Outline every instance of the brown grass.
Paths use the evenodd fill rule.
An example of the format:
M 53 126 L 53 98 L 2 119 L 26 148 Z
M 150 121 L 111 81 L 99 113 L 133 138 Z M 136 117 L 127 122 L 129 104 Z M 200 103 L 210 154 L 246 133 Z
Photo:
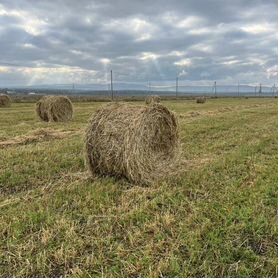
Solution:
M 161 99 L 160 96 L 156 95 L 150 95 L 152 96 L 147 96 L 145 99 L 145 104 L 149 105 L 150 104 L 156 103 L 160 103 Z
M 1 95 L 0 96 L 0 107 L 7 107 L 11 106 L 12 101 L 10 97 L 7 95 L 3 95 L 5 94 Z
M 91 119 L 88 125 L 86 133 L 86 160 L 90 170 L 93 175 L 124 177 L 131 182 L 141 184 L 150 184 L 157 180 L 170 174 L 171 165 L 175 165 L 177 161 L 177 155 L 179 152 L 179 137 L 178 126 L 176 116 L 161 104 L 154 104 L 146 106 L 132 106 L 124 104 L 115 103 L 106 105 L 99 109 Z
M 67 121 L 71 120 L 73 116 L 73 106 L 69 98 L 64 96 L 43 96 L 36 104 L 36 111 L 41 120 L 48 122 L 52 122 Z

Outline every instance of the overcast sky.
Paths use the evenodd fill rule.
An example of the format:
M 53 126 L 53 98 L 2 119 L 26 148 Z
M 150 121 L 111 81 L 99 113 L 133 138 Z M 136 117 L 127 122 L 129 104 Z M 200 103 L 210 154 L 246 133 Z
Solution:
M 0 0 L 0 87 L 7 85 L 21 85 L 72 83 L 106 83 L 109 70 L 113 68 L 114 76 L 117 81 L 136 82 L 166 82 L 175 80 L 177 74 L 189 84 L 209 84 L 215 80 L 223 84 L 253 84 L 257 83 L 274 84 L 274 74 L 278 71 L 278 0 L 160 0 L 154 1 L 140 0 L 96 0 L 92 1 L 80 0 Z

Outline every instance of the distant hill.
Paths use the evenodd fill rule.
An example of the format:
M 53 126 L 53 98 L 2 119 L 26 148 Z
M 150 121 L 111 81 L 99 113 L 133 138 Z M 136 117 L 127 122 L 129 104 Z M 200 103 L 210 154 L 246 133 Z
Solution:
M 16 93 L 33 94 L 56 94 L 79 95 L 91 95 L 110 96 L 110 88 L 109 84 L 75 84 L 74 86 L 71 84 L 59 84 L 51 85 L 43 84 L 45 85 L 22 86 L 20 87 L 0 88 L 0 91 L 6 91 L 10 94 Z M 190 86 L 181 84 L 178 91 L 178 95 L 183 96 L 199 95 L 214 96 L 237 96 L 238 94 L 242 96 L 249 95 L 255 96 L 256 95 L 269 96 L 273 95 L 273 87 L 263 86 L 261 95 L 259 92 L 259 88 L 254 86 L 242 85 L 238 88 L 238 85 L 217 85 L 216 94 L 213 86 Z M 176 90 L 175 86 L 169 85 L 158 85 L 154 84 L 150 86 L 144 84 L 130 83 L 122 83 L 118 82 L 113 85 L 113 89 L 116 95 L 129 96 L 134 96 L 154 94 L 168 96 L 172 96 L 176 95 Z M 277 95 L 277 88 L 276 93 Z

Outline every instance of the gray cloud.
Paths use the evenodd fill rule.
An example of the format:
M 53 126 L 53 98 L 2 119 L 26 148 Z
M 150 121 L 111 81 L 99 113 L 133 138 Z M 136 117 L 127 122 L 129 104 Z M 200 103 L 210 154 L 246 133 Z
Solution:
M 37 84 L 41 83 L 106 82 L 108 70 L 113 68 L 117 81 L 140 82 L 165 82 L 174 80 L 177 74 L 188 83 L 219 81 L 223 83 L 253 83 L 260 82 L 273 85 L 276 70 L 275 59 L 278 37 L 278 1 L 246 0 L 223 1 L 219 0 L 191 0 L 153 1 L 105 0 L 101 1 L 69 0 L 50 1 L 36 0 L 1 0 L 0 5 L 0 86 Z

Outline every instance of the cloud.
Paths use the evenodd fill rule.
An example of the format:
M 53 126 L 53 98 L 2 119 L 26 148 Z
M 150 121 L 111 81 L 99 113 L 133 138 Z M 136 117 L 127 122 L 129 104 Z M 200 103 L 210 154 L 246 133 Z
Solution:
M 230 2 L 218 0 L 190 0 L 132 1 L 126 0 L 80 1 L 68 0 L 50 1 L 44 0 L 2 0 L 0 6 L 0 86 L 48 83 L 90 83 L 105 82 L 108 72 L 112 67 L 116 81 L 137 82 L 155 81 L 160 83 L 174 81 L 177 75 L 187 80 L 188 84 L 210 82 L 216 80 L 221 83 L 252 83 L 259 82 L 272 85 L 276 76 L 274 72 L 278 63 L 275 59 L 278 37 L 278 3 L 274 0 L 267 1 L 259 0 L 235 0 Z
M 180 60 L 174 63 L 175 65 L 183 67 L 190 66 L 192 65 L 192 61 L 190 59 L 186 58 L 181 60 Z

